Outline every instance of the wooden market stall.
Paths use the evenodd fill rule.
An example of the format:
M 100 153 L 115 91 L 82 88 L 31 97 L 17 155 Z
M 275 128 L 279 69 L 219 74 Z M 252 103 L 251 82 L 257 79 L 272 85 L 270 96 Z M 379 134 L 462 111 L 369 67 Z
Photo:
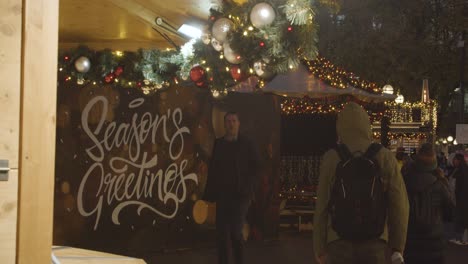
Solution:
M 281 213 L 284 219 L 294 218 L 300 230 L 312 228 L 311 224 L 315 203 L 319 172 L 322 155 L 329 149 L 334 147 L 337 141 L 336 128 L 336 115 L 346 102 L 353 101 L 359 103 L 367 110 L 374 125 L 379 125 L 386 108 L 386 102 L 393 101 L 396 96 L 385 94 L 374 84 L 360 79 L 355 75 L 335 66 L 324 58 L 320 58 L 314 61 L 306 61 L 298 70 L 285 75 L 278 76 L 265 86 L 264 91 L 276 94 L 284 97 L 282 102 L 281 153 L 281 160 L 280 175 L 282 182 L 282 190 L 280 195 L 283 199 L 283 209 Z

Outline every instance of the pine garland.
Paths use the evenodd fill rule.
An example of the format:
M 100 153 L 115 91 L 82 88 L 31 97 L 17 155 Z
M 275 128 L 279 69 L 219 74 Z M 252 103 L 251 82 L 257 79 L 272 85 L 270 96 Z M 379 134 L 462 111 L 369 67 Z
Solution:
M 286 73 L 298 67 L 301 59 L 312 60 L 317 57 L 317 35 L 318 25 L 314 22 L 315 6 L 308 0 L 282 0 L 278 1 L 264 0 L 251 0 L 241 5 L 228 0 L 216 9 L 212 9 L 209 21 L 210 32 L 216 20 L 227 17 L 233 24 L 232 30 L 228 34 L 227 40 L 232 50 L 241 56 L 243 60 L 238 67 L 248 75 L 253 73 L 253 64 L 258 61 L 267 61 L 267 70 L 273 74 L 268 76 Z M 235 66 L 223 59 L 223 52 L 215 51 L 211 44 L 204 45 L 200 39 L 194 46 L 194 55 L 191 61 L 195 64 L 200 64 L 204 67 L 211 69 L 230 69 Z M 251 24 L 250 17 L 251 10 L 259 3 L 267 3 L 274 9 L 275 19 L 271 24 L 261 28 L 256 28 Z M 213 80 L 209 88 L 216 89 L 224 89 L 236 83 L 226 70 L 224 74 L 217 71 L 208 71 L 208 80 Z M 224 75 L 223 81 L 216 81 L 217 74 Z
M 287 18 L 293 25 L 305 25 L 312 22 L 311 18 L 315 16 L 315 14 L 312 8 L 310 7 L 311 5 L 309 0 L 288 0 L 286 4 L 282 6 L 279 8 L 283 8 Z

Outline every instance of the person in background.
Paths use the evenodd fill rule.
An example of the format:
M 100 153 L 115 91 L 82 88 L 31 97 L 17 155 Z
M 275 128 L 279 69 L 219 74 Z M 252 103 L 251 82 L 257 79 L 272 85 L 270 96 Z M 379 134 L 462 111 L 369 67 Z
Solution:
M 415 162 L 410 164 L 405 173 L 404 177 L 410 205 L 410 210 L 407 236 L 407 240 L 404 257 L 406 264 L 444 264 L 444 220 L 450 219 L 455 205 L 450 193 L 447 180 L 442 171 L 438 167 L 436 154 L 431 143 L 424 143 L 415 157 Z
M 437 156 L 437 160 L 438 166 L 443 172 L 446 172 L 447 166 L 447 158 L 445 157 L 445 153 L 441 151 Z
M 453 177 L 455 180 L 455 199 L 456 203 L 455 216 L 455 228 L 457 235 L 456 239 L 450 240 L 450 242 L 460 245 L 468 245 L 468 168 L 463 154 L 457 153 L 453 158 L 452 162 L 454 169 L 450 177 Z
M 258 178 L 259 159 L 255 145 L 250 140 L 239 133 L 240 122 L 237 112 L 227 112 L 224 118 L 225 135 L 221 138 L 215 140 L 208 172 L 208 178 L 203 199 L 212 202 L 216 202 L 216 224 L 218 255 L 218 264 L 229 264 L 229 253 L 232 246 L 235 263 L 240 264 L 244 263 L 244 255 L 242 229 L 245 222 L 249 207 L 254 195 L 254 189 L 257 184 Z

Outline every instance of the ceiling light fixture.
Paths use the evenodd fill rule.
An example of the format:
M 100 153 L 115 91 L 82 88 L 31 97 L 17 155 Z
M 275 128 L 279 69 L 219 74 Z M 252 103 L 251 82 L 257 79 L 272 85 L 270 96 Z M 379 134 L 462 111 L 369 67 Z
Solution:
M 177 31 L 191 38 L 197 39 L 201 37 L 202 31 L 198 28 L 197 27 L 185 24 L 183 24 Z

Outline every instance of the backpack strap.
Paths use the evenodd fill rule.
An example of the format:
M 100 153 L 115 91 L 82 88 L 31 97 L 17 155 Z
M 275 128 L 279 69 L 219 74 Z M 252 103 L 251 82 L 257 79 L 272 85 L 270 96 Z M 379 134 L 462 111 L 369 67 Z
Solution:
M 336 148 L 335 149 L 338 154 L 341 161 L 346 161 L 352 158 L 352 155 L 350 151 L 346 145 L 344 144 L 338 144 Z
M 368 148 L 364 155 L 366 157 L 369 159 L 373 159 L 378 152 L 379 152 L 382 147 L 382 145 L 378 143 L 372 143 Z

